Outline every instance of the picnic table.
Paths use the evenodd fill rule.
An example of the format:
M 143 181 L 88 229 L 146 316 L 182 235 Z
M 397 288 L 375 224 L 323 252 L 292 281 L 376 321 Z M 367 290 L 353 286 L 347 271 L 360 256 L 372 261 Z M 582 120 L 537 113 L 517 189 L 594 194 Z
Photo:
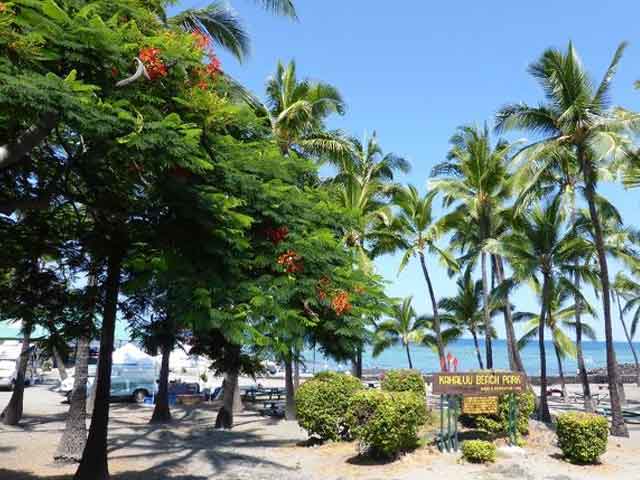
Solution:
M 248 389 L 244 392 L 244 400 L 255 402 L 260 398 L 264 398 L 267 397 L 270 401 L 275 399 L 279 400 L 286 395 L 286 390 L 283 388 L 265 388 L 260 387 L 256 388 L 252 388 Z

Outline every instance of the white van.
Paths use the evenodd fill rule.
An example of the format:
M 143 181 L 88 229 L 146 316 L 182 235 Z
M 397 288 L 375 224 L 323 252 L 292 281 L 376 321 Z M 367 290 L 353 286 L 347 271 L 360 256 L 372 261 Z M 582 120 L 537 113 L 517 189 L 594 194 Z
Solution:
M 18 340 L 0 340 L 0 388 L 6 388 L 13 389 L 16 380 L 17 372 L 18 362 L 22 348 L 22 342 Z M 34 383 L 37 377 L 37 373 L 33 357 L 33 353 L 31 353 L 26 372 L 25 379 L 25 385 L 28 386 Z

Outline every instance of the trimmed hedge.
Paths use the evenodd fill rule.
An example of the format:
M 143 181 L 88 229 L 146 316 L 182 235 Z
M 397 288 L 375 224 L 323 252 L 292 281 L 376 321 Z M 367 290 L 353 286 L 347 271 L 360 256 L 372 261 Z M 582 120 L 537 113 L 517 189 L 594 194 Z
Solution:
M 352 434 L 373 457 L 392 458 L 402 452 L 410 450 L 416 447 L 418 443 L 417 431 L 427 421 L 427 412 L 424 398 L 413 392 L 392 392 L 377 390 L 366 390 L 357 393 L 352 399 L 347 413 L 346 420 Z
M 393 392 L 405 392 L 409 391 L 414 392 L 425 397 L 425 383 L 422 375 L 418 370 L 410 369 L 398 369 L 396 370 L 390 370 L 384 373 L 381 383 L 381 390 Z
M 581 412 L 570 412 L 558 415 L 556 432 L 558 439 L 558 444 L 564 455 L 570 462 L 581 464 L 591 464 L 596 463 L 601 455 L 606 452 L 609 429 L 607 418 L 599 415 Z
M 297 419 L 300 426 L 306 430 L 310 436 L 315 435 L 324 440 L 338 440 L 348 437 L 348 430 L 345 423 L 345 416 L 352 397 L 357 392 L 363 389 L 362 383 L 355 377 L 340 373 L 330 372 L 322 372 L 302 384 L 296 392 L 296 401 Z
M 495 445 L 491 442 L 482 440 L 469 440 L 463 442 L 461 446 L 462 454 L 464 459 L 472 463 L 482 463 L 495 462 L 497 449 Z
M 509 395 L 500 397 L 498 405 L 498 413 L 491 415 L 461 415 L 460 420 L 463 425 L 469 428 L 477 428 L 493 434 L 503 435 L 507 433 L 509 419 Z M 517 422 L 518 432 L 522 435 L 527 435 L 529 432 L 529 419 L 535 408 L 535 395 L 530 391 L 526 391 L 518 395 L 518 413 Z

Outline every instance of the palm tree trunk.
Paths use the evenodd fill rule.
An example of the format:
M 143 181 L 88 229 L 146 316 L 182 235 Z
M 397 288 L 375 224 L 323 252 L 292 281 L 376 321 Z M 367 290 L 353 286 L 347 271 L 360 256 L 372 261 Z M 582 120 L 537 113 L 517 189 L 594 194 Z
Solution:
M 123 257 L 122 252 L 114 252 L 108 257 L 107 276 L 105 286 L 105 303 L 103 311 L 100 348 L 97 373 L 97 377 L 95 381 L 95 401 L 89 433 L 80 463 L 73 480 L 109 480 L 109 474 L 107 456 L 107 440 L 111 383 L 112 355 L 114 344 L 114 336 L 121 276 L 121 269 Z
M 428 287 L 429 296 L 432 304 L 434 332 L 435 333 L 437 350 L 441 367 L 446 371 L 447 367 L 445 357 L 445 351 L 441 333 L 441 327 L 436 299 L 430 276 L 428 272 L 424 255 L 424 252 L 419 251 L 419 257 L 424 277 Z
M 483 309 L 485 333 L 485 345 L 487 369 L 493 369 L 492 345 L 491 330 L 491 321 L 489 309 L 489 288 L 487 275 L 486 252 L 482 251 L 481 256 L 482 279 L 483 295 Z
M 521 357 L 520 352 L 517 346 L 517 340 L 513 323 L 511 307 L 508 294 L 505 296 L 506 305 L 503 309 L 503 311 L 509 356 L 510 367 L 512 371 L 525 372 L 524 366 Z M 495 262 L 497 269 L 498 283 L 501 284 L 505 281 L 504 267 L 504 263 L 501 256 L 495 255 Z
M 559 374 L 561 383 L 562 396 L 565 403 L 567 399 L 567 392 L 565 378 L 564 376 L 562 360 L 558 346 L 554 341 L 554 349 L 557 361 Z
M 286 398 L 285 415 L 285 419 L 293 421 L 296 420 L 295 393 L 294 390 L 291 354 L 285 360 L 285 380 Z
M 88 370 L 88 363 L 90 339 L 88 336 L 81 336 L 78 340 L 75 365 L 74 382 L 73 389 L 71 395 L 69 413 L 66 422 L 64 431 L 54 456 L 55 461 L 64 461 L 79 462 L 85 445 L 87 436 L 86 423 L 86 401 Z
M 582 386 L 584 401 L 584 408 L 586 412 L 595 412 L 595 405 L 591 393 L 590 386 L 586 369 L 582 347 L 582 333 L 581 310 L 581 300 L 578 295 L 574 295 L 574 299 L 576 307 L 575 311 L 576 333 L 576 353 L 579 376 Z M 580 264 L 577 260 L 575 264 L 576 270 L 574 277 L 574 284 L 579 292 L 581 280 L 577 268 Z M 575 226 L 576 220 L 575 196 L 572 197 L 571 212 L 571 224 Z
M 628 430 L 623 417 L 618 388 L 619 380 L 619 374 L 615 350 L 613 345 L 612 324 L 610 302 L 610 288 L 608 267 L 602 229 L 595 202 L 595 180 L 591 162 L 586 156 L 584 146 L 579 145 L 577 151 L 578 161 L 583 171 L 586 197 L 589 209 L 590 217 L 594 230 L 594 234 L 599 266 L 599 275 L 601 283 L 607 357 L 607 367 L 609 390 L 611 405 L 611 435 L 629 437 Z
M 170 344 L 162 345 L 161 352 L 162 355 L 158 389 L 158 393 L 155 399 L 155 406 L 149 423 L 163 423 L 171 421 L 172 417 L 170 411 L 168 386 L 169 388 L 169 372 L 170 356 L 172 348 Z
M 636 373 L 636 382 L 639 387 L 640 385 L 640 366 L 637 353 L 634 346 L 625 321 L 621 305 L 619 293 L 618 295 L 616 291 L 616 296 L 619 313 L 620 320 L 622 324 L 625 336 L 632 352 L 634 358 Z
M 405 346 L 407 357 L 409 368 L 409 369 L 413 369 L 412 359 L 411 358 L 410 351 L 408 343 Z
M 484 369 L 481 352 L 480 351 L 477 335 L 475 328 L 470 328 L 470 332 L 471 332 L 474 343 L 475 349 L 477 356 L 478 361 L 480 370 Z
M 548 286 L 549 282 L 547 274 L 546 276 L 545 274 L 543 283 L 542 302 L 538 332 L 540 363 L 540 390 L 539 420 L 546 423 L 550 423 L 551 421 L 547 398 L 547 382 L 546 359 L 546 354 L 544 340 L 546 318 L 546 314 L 549 300 Z
M 55 346 L 52 346 L 52 353 L 56 363 L 56 365 L 60 379 L 60 381 L 64 381 L 68 376 L 64 363 L 60 354 L 58 350 Z
M 18 358 L 16 367 L 17 371 L 12 394 L 9 402 L 0 416 L 2 423 L 6 425 L 14 426 L 18 424 L 22 417 L 23 411 L 23 403 L 25 382 L 26 372 L 28 364 L 30 344 L 30 339 L 33 327 L 30 321 L 24 321 L 23 326 L 23 339 L 20 356 Z

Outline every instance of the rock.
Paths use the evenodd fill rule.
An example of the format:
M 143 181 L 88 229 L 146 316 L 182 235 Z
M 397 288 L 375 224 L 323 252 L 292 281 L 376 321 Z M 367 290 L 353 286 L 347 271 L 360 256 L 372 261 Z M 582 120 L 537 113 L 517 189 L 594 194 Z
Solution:
M 526 453 L 524 449 L 520 447 L 516 446 L 502 446 L 498 447 L 497 451 L 499 455 L 509 458 L 522 457 L 526 455 Z

